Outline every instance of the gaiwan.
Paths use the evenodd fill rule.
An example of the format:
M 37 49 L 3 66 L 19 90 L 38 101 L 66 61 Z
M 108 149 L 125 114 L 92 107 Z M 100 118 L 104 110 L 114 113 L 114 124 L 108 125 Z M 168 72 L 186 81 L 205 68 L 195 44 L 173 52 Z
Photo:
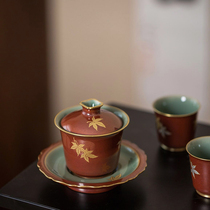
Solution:
M 129 116 L 122 110 L 113 106 L 105 105 L 101 102 L 95 99 L 89 99 L 80 102 L 80 105 L 67 108 L 59 112 L 56 116 L 54 121 L 57 128 L 60 130 L 61 134 L 65 157 L 66 165 L 70 172 L 78 176 L 87 177 L 95 177 L 104 176 L 114 172 L 116 169 L 118 164 L 123 130 L 129 125 Z

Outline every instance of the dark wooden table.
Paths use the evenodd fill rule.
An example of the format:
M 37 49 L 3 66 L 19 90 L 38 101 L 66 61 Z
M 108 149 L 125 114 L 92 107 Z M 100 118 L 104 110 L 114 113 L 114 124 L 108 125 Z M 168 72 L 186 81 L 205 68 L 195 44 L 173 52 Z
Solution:
M 0 191 L 0 206 L 10 209 L 60 209 L 83 210 L 124 209 L 163 210 L 175 210 L 210 209 L 210 199 L 203 198 L 196 193 L 192 185 L 190 167 L 188 155 L 186 152 L 176 153 L 167 152 L 160 148 L 155 128 L 155 121 L 154 114 L 140 110 L 134 109 L 117 104 L 111 104 L 125 110 L 130 117 L 130 123 L 124 132 L 123 139 L 126 139 L 138 145 L 147 155 L 147 169 L 135 179 L 118 186 L 112 190 L 101 194 L 86 194 L 75 192 L 64 186 L 46 178 L 38 169 L 35 162 L 6 185 Z M 210 126 L 198 123 L 196 137 L 210 135 Z M 3 171 L 0 173 L 7 173 Z

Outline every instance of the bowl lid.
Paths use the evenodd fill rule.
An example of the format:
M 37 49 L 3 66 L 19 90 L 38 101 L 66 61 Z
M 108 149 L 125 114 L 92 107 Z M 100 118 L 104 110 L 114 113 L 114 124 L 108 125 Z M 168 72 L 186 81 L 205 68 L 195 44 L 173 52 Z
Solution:
M 74 133 L 86 135 L 97 135 L 110 133 L 115 131 L 121 128 L 123 124 L 121 119 L 116 115 L 108 110 L 102 109 L 103 103 L 95 99 L 89 99 L 80 102 L 82 109 L 70 113 L 64 117 L 62 118 L 61 123 L 62 128 L 67 131 Z

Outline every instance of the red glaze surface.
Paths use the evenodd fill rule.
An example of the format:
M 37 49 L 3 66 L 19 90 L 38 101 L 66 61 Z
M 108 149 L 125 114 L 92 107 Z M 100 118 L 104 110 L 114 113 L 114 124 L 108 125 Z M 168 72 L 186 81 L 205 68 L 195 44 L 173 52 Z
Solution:
M 88 177 L 92 177 L 103 176 L 113 172 L 116 168 L 118 164 L 122 134 L 123 130 L 129 123 L 129 118 L 122 110 L 110 109 L 101 109 L 103 103 L 95 99 L 90 99 L 80 102 L 82 109 L 74 109 L 71 111 L 66 112 L 66 110 L 60 112 L 55 118 L 55 124 L 60 129 L 61 133 L 67 167 L 73 173 L 79 176 Z M 114 114 L 118 112 L 118 115 Z
M 193 184 L 194 188 L 199 192 L 197 193 L 203 194 L 204 197 L 210 197 L 210 161 L 198 159 L 190 155 L 189 154 L 191 164 L 191 172 Z M 194 173 L 193 172 L 192 172 L 194 169 Z M 196 173 L 198 172 L 199 174 Z M 193 173 L 194 175 L 193 177 Z
M 83 109 L 78 111 L 73 112 L 64 117 L 61 121 L 61 126 L 66 130 L 75 133 L 79 134 L 92 135 L 106 134 L 117 130 L 122 127 L 122 122 L 120 118 L 111 112 L 109 111 L 98 108 L 87 109 L 83 107 Z
M 194 138 L 195 131 L 196 127 L 196 119 L 197 113 L 192 115 L 180 117 L 171 117 L 160 115 L 159 113 L 155 113 L 156 117 L 156 124 L 158 137 L 160 143 L 170 148 L 178 149 L 181 148 L 185 149 L 186 144 L 192 139 Z M 161 126 L 164 127 L 165 131 L 165 137 L 164 135 L 160 133 Z M 160 122 L 158 124 L 157 121 L 159 121 Z M 170 132 L 170 134 L 168 133 L 166 132 Z
M 96 137 L 98 138 L 90 137 L 79 137 L 71 135 L 61 131 L 63 145 L 66 162 L 68 169 L 74 173 L 80 176 L 89 177 L 95 177 L 105 175 L 110 173 L 114 171 L 117 167 L 119 158 L 122 133 L 122 131 L 114 135 L 103 137 Z M 85 150 L 90 151 L 95 156 L 92 158 L 90 157 L 86 159 L 83 156 L 84 151 L 81 150 L 79 154 L 78 154 L 76 149 L 72 149 L 76 142 L 77 145 L 84 145 L 82 148 Z

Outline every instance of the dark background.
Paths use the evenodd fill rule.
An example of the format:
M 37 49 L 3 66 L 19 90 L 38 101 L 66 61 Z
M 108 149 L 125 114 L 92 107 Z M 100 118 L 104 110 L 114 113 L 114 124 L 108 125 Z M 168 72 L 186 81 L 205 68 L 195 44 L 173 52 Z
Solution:
M 0 96 L 1 100 L 0 105 L 1 114 L 0 127 L 1 134 L 0 147 L 0 165 L 1 171 L 0 188 L 14 177 L 33 161 L 37 159 L 39 152 L 48 145 L 49 138 L 48 117 L 48 81 L 46 41 L 46 29 L 45 6 L 45 0 L 39 0 L 33 1 L 27 0 L 1 0 L 0 3 Z

